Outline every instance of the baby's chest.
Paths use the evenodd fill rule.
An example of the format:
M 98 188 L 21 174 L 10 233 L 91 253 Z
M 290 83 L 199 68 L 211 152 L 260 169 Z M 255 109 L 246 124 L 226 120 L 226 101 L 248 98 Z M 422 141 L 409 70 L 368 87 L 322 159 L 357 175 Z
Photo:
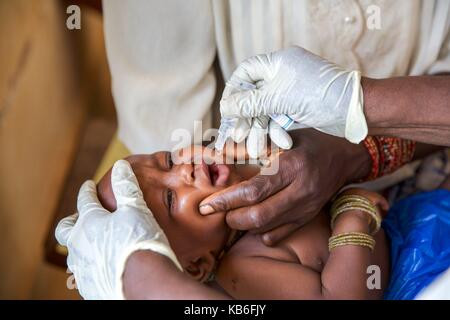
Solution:
M 324 232 L 301 232 L 294 234 L 285 241 L 282 245 L 288 248 L 292 251 L 292 255 L 297 257 L 298 263 L 317 272 L 322 272 L 324 266 L 329 257 L 328 244 L 328 238 L 329 236 L 324 229 Z
M 263 257 L 283 262 L 296 263 L 312 269 L 320 273 L 328 257 L 328 251 L 327 242 L 328 236 L 323 234 L 316 229 L 312 233 L 302 228 L 275 246 L 271 247 L 266 246 L 261 240 L 260 236 L 256 235 L 248 234 L 239 241 L 232 250 L 241 254 L 249 256 L 256 256 Z

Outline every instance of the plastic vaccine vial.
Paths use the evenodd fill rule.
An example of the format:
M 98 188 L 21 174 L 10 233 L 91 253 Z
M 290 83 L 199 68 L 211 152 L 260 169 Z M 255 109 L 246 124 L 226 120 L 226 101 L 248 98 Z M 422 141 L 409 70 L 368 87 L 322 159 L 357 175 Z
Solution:
M 235 118 L 230 118 L 222 117 L 221 120 L 220 126 L 218 132 L 218 137 L 216 142 L 215 143 L 215 149 L 219 150 L 219 151 L 223 150 L 223 148 L 225 144 L 228 137 L 230 137 L 237 122 Z
M 215 148 L 218 150 L 222 150 L 228 137 L 232 134 L 232 129 L 236 126 L 238 119 L 236 118 L 228 118 L 222 117 L 220 126 L 218 131 L 219 135 L 215 144 Z M 269 117 L 282 127 L 284 130 L 288 130 L 294 122 L 292 118 L 287 115 L 283 114 L 270 114 Z M 248 82 L 240 82 L 238 83 L 229 83 L 232 87 L 241 89 L 242 90 L 252 90 L 258 87 L 256 85 Z
M 288 115 L 282 114 L 273 114 L 269 115 L 272 120 L 273 120 L 283 128 L 283 129 L 288 130 L 294 122 L 294 120 L 290 117 Z

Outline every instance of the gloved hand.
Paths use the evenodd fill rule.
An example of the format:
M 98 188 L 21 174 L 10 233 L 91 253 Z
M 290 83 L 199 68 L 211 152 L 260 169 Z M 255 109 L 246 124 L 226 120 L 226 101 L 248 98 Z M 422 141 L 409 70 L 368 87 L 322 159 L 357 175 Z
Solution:
M 238 144 L 247 138 L 246 146 L 247 152 L 250 158 L 257 158 L 266 153 L 267 144 L 266 135 L 269 134 L 272 142 L 283 149 L 290 149 L 292 146 L 292 140 L 290 136 L 279 123 L 271 119 L 269 115 L 263 115 L 254 118 L 236 117 L 222 117 L 219 132 L 220 135 L 216 141 L 215 148 L 221 151 L 227 138 L 230 137 Z M 256 89 L 261 82 L 256 85 L 233 78 L 227 82 L 222 96 L 222 100 L 239 92 L 243 92 L 246 90 Z M 292 122 L 292 120 L 286 122 L 289 118 L 282 118 L 285 125 Z
M 363 95 L 360 80 L 361 76 L 359 71 L 346 71 L 336 65 L 317 56 L 306 50 L 299 47 L 292 47 L 284 50 L 252 57 L 241 63 L 235 71 L 228 82 L 229 86 L 236 87 L 240 85 L 245 87 L 247 83 L 256 85 L 255 89 L 241 91 L 225 90 L 220 103 L 221 117 L 226 118 L 237 118 L 241 119 L 235 131 L 239 133 L 232 139 L 242 139 L 251 134 L 249 128 L 265 126 L 264 130 L 255 130 L 253 134 L 258 136 L 257 142 L 265 139 L 268 121 L 267 116 L 271 114 L 285 114 L 289 116 L 303 127 L 311 127 L 335 136 L 344 137 L 351 142 L 358 143 L 367 136 L 368 130 L 363 110 Z M 258 150 L 254 150 L 258 143 L 247 144 L 249 155 L 259 154 Z M 285 139 L 279 132 L 274 142 L 287 145 L 288 141 L 280 141 Z
M 165 235 L 148 208 L 144 200 L 136 178 L 129 163 L 124 160 L 118 160 L 112 170 L 111 179 L 112 187 L 117 204 L 117 210 L 111 213 L 102 207 L 97 197 L 96 188 L 94 181 L 86 181 L 82 186 L 79 192 L 77 205 L 79 213 L 60 220 L 56 230 L 55 235 L 60 244 L 68 247 L 69 254 L 67 261 L 69 269 L 73 272 L 80 295 L 86 299 L 124 299 L 122 277 L 127 259 L 132 253 L 138 250 L 152 250 L 170 258 L 181 271 L 181 267 Z

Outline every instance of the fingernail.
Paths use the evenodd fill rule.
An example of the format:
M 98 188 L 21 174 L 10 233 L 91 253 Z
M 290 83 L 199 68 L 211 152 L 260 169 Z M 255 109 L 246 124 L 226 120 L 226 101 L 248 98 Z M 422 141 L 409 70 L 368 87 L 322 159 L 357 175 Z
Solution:
M 271 161 L 268 159 L 259 159 L 260 162 L 262 167 L 267 168 L 271 165 Z
M 200 213 L 204 215 L 210 214 L 214 212 L 215 212 L 214 208 L 211 206 L 207 204 L 205 205 L 201 205 L 199 208 Z

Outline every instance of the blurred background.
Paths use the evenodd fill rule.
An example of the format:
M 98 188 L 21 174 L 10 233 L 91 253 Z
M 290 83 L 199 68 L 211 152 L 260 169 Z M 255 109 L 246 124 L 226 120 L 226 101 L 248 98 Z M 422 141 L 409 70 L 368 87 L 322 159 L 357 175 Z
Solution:
M 64 266 L 64 252 L 54 244 L 53 229 L 58 217 L 74 212 L 77 191 L 82 181 L 93 176 L 114 135 L 116 126 L 115 113 L 111 94 L 109 73 L 104 45 L 101 6 L 101 1 L 23 0 L 0 0 L 0 223 L 0 299 L 79 299 L 77 291 L 68 289 L 74 284 Z M 82 11 L 81 30 L 68 30 L 66 26 L 67 8 L 71 4 L 78 4 Z

